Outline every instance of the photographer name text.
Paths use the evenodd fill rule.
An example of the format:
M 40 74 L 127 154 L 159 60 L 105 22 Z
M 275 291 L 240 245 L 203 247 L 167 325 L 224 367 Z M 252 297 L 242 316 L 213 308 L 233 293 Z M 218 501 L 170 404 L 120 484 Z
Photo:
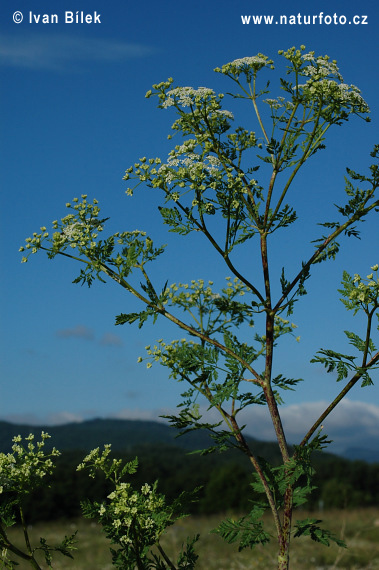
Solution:
M 29 10 L 28 14 L 24 16 L 21 12 L 15 12 L 13 15 L 13 19 L 15 23 L 20 23 L 24 20 L 31 24 L 57 24 L 61 22 L 68 24 L 101 24 L 101 14 L 96 11 L 89 13 L 82 11 L 66 11 L 62 14 L 52 13 L 53 14 L 41 13 L 35 13 Z

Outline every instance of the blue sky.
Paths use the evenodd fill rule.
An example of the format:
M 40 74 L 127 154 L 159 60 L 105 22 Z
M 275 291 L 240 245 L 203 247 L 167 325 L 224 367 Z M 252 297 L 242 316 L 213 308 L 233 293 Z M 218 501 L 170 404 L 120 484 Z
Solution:
M 66 214 L 65 203 L 83 192 L 98 199 L 112 230 L 146 229 L 156 242 L 170 244 L 155 272 L 157 280 L 175 282 L 199 278 L 220 280 L 226 273 L 201 240 L 188 241 L 173 237 L 160 222 L 156 197 L 150 190 L 129 198 L 125 195 L 124 171 L 141 156 L 166 156 L 170 147 L 167 138 L 174 115 L 156 108 L 156 100 L 143 97 L 152 84 L 173 77 L 177 85 L 208 86 L 219 92 L 231 87 L 212 69 L 236 58 L 263 53 L 277 60 L 277 50 L 304 43 L 308 49 L 337 60 L 345 82 L 357 85 L 371 108 L 372 122 L 368 124 L 354 117 L 349 124 L 331 131 L 325 150 L 306 166 L 294 185 L 298 212 L 303 218 L 293 230 L 272 245 L 272 259 L 295 270 L 299 261 L 309 257 L 318 222 L 333 218 L 333 202 L 342 202 L 346 166 L 367 173 L 372 147 L 377 141 L 379 113 L 377 60 L 378 54 L 379 9 L 374 2 L 292 2 L 286 5 L 275 0 L 266 6 L 256 2 L 194 1 L 188 4 L 171 1 L 138 3 L 95 0 L 70 3 L 20 0 L 4 3 L 0 9 L 1 124 L 1 393 L 0 418 L 15 422 L 56 423 L 98 417 L 157 418 L 160 413 L 174 410 L 183 387 L 167 379 L 165 370 L 157 366 L 149 370 L 136 362 L 146 345 L 163 336 L 168 339 L 183 336 L 164 323 L 138 330 L 135 326 L 114 327 L 115 315 L 137 309 L 135 303 L 113 284 L 96 284 L 90 289 L 71 284 L 79 269 L 64 258 L 52 262 L 40 254 L 21 266 L 18 249 L 32 232 Z M 377 221 L 372 216 L 362 227 L 362 239 L 345 241 L 337 261 L 316 267 L 306 295 L 293 318 L 302 342 L 286 341 L 278 352 L 277 370 L 305 380 L 298 392 L 287 394 L 283 417 L 293 442 L 339 390 L 333 377 L 308 361 L 321 346 L 349 352 L 342 330 L 361 332 L 363 322 L 344 311 L 337 292 L 344 269 L 366 275 L 373 264 L 379 262 Z M 379 389 L 376 371 L 376 386 L 360 390 L 357 386 L 325 426 L 338 446 L 360 444 L 379 445 Z M 365 25 L 344 24 L 242 25 L 241 15 L 316 15 L 367 17 Z M 271 438 L 270 427 L 260 411 L 245 417 L 251 433 L 260 438 Z M 100 16 L 100 24 L 71 24 L 63 22 L 66 9 Z M 29 12 L 38 15 L 57 13 L 58 24 L 29 23 Z M 279 95 L 278 75 L 272 74 L 272 96 Z M 252 115 L 247 113 L 244 127 L 256 130 Z M 23 14 L 23 22 L 15 24 L 12 17 L 17 10 Z

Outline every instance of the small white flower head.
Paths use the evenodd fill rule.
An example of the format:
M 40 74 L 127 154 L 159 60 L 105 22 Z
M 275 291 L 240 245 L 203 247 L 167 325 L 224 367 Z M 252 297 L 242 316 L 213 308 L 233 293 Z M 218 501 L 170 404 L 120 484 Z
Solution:
M 219 109 L 215 111 L 216 114 L 224 117 L 228 119 L 234 120 L 234 116 L 233 113 L 225 109 Z
M 245 74 L 248 80 L 250 80 L 252 75 L 257 73 L 260 70 L 265 67 L 272 69 L 274 70 L 273 61 L 263 54 L 260 53 L 255 56 L 246 57 L 238 59 L 224 65 L 220 68 L 216 68 L 215 71 L 237 78 L 241 73 Z
M 150 493 L 151 489 L 150 485 L 146 483 L 142 486 L 141 491 L 143 495 L 148 495 Z
M 215 92 L 211 89 L 203 87 L 199 87 L 198 90 L 188 86 L 186 87 L 178 87 L 171 90 L 167 92 L 165 100 L 161 104 L 162 108 L 165 108 L 176 105 L 180 106 L 184 108 L 187 107 L 194 106 L 204 100 L 215 97 Z

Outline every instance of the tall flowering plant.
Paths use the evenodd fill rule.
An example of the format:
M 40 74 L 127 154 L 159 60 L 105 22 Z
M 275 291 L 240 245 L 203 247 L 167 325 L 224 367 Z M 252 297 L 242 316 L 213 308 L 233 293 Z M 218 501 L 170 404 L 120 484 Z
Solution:
M 345 203 L 336 207 L 336 219 L 320 223 L 324 230 L 314 238 L 307 261 L 300 262 L 293 275 L 283 267 L 278 285 L 270 273 L 269 250 L 272 237 L 294 224 L 298 217 L 290 195 L 293 183 L 301 167 L 324 147 L 328 130 L 356 116 L 368 120 L 369 109 L 358 88 L 344 82 L 336 63 L 327 56 L 318 56 L 302 47 L 279 52 L 286 65 L 286 75 L 280 79 L 281 95 L 270 99 L 268 85 L 260 78 L 274 69 L 274 62 L 263 54 L 236 60 L 214 70 L 232 81 L 235 88 L 230 104 L 240 99 L 255 116 L 257 130 L 235 126 L 234 111 L 224 108 L 224 96 L 209 88 L 175 87 L 173 79 L 154 85 L 146 97 L 158 97 L 158 107 L 177 116 L 172 126 L 173 135 L 183 136 L 181 143 L 173 146 L 166 159 L 143 157 L 126 171 L 127 195 L 132 196 L 138 186 L 145 185 L 162 195 L 160 214 L 170 231 L 185 237 L 198 231 L 225 265 L 228 276 L 223 286 L 202 280 L 160 285 L 152 280 L 148 264 L 164 253 L 164 246 L 155 246 L 151 237 L 140 231 L 122 231 L 101 239 L 106 219 L 101 219 L 97 201 L 87 201 L 87 194 L 67 205 L 70 214 L 53 223 L 52 235 L 43 228 L 25 241 L 23 261 L 38 250 L 45 250 L 51 259 L 60 254 L 81 263 L 81 271 L 75 282 L 91 284 L 95 278 L 115 281 L 142 304 L 142 309 L 116 316 L 116 324 L 137 323 L 141 328 L 147 320 L 167 319 L 182 329 L 183 338 L 146 347 L 147 367 L 157 362 L 166 367 L 171 378 L 187 383 L 177 415 L 168 417 L 172 424 L 182 430 L 208 429 L 215 443 L 206 452 L 235 447 L 245 454 L 254 469 L 252 486 L 262 497 L 244 518 L 224 521 L 214 532 L 244 548 L 271 540 L 262 523 L 262 514 L 269 508 L 275 524 L 278 548 L 277 569 L 289 569 L 290 538 L 305 535 L 325 544 L 336 539 L 314 519 L 292 521 L 294 509 L 305 502 L 312 487 L 311 453 L 327 445 L 327 436 L 321 433 L 322 422 L 359 381 L 364 387 L 372 382 L 370 372 L 378 366 L 379 356 L 373 340 L 375 315 L 379 314 L 377 264 L 366 280 L 344 274 L 341 295 L 347 309 L 364 313 L 367 323 L 363 336 L 351 331 L 345 334 L 357 353 L 352 356 L 321 348 L 312 361 L 324 364 L 328 372 L 338 370 L 338 379 L 346 382 L 344 388 L 291 452 L 279 413 L 283 390 L 294 389 L 301 380 L 272 372 L 277 344 L 284 335 L 296 336 L 291 317 L 296 304 L 306 293 L 306 284 L 315 265 L 337 257 L 340 237 L 359 236 L 358 224 L 378 209 L 379 144 L 370 153 L 374 161 L 366 176 L 347 169 Z M 274 466 L 259 457 L 246 437 L 241 412 L 256 405 L 265 406 L 274 428 L 282 460 L 281 466 Z M 210 421 L 206 409 L 219 413 L 219 422 Z M 239 258 L 239 250 L 249 254 Z

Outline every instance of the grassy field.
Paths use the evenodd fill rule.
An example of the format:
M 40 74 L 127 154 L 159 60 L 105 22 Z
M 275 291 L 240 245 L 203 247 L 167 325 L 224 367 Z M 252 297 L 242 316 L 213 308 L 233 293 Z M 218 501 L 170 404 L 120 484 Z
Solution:
M 348 511 L 333 511 L 311 515 L 323 519 L 325 527 L 331 530 L 348 544 L 347 550 L 334 545 L 327 547 L 315 543 L 308 538 L 293 539 L 291 556 L 291 570 L 368 570 L 379 569 L 379 508 Z M 276 568 L 274 541 L 264 547 L 238 552 L 236 547 L 228 545 L 220 538 L 208 532 L 217 525 L 220 517 L 188 517 L 172 527 L 165 537 L 164 542 L 168 552 L 176 553 L 188 535 L 192 536 L 200 531 L 201 537 L 196 550 L 201 554 L 197 568 L 201 570 L 267 570 Z M 36 525 L 29 529 L 32 545 L 37 545 L 41 535 L 51 543 L 57 542 L 65 535 L 69 535 L 78 530 L 78 548 L 74 555 L 74 561 L 57 553 L 53 562 L 53 569 L 90 570 L 107 570 L 112 568 L 107 540 L 97 525 L 91 521 L 79 519 L 75 521 L 57 522 Z M 13 528 L 9 533 L 11 539 L 21 545 L 21 529 Z M 19 570 L 31 568 L 20 560 Z M 304 513 L 300 518 L 304 518 L 308 515 Z M 268 529 L 271 522 L 267 519 Z M 43 569 L 48 567 L 42 563 Z

